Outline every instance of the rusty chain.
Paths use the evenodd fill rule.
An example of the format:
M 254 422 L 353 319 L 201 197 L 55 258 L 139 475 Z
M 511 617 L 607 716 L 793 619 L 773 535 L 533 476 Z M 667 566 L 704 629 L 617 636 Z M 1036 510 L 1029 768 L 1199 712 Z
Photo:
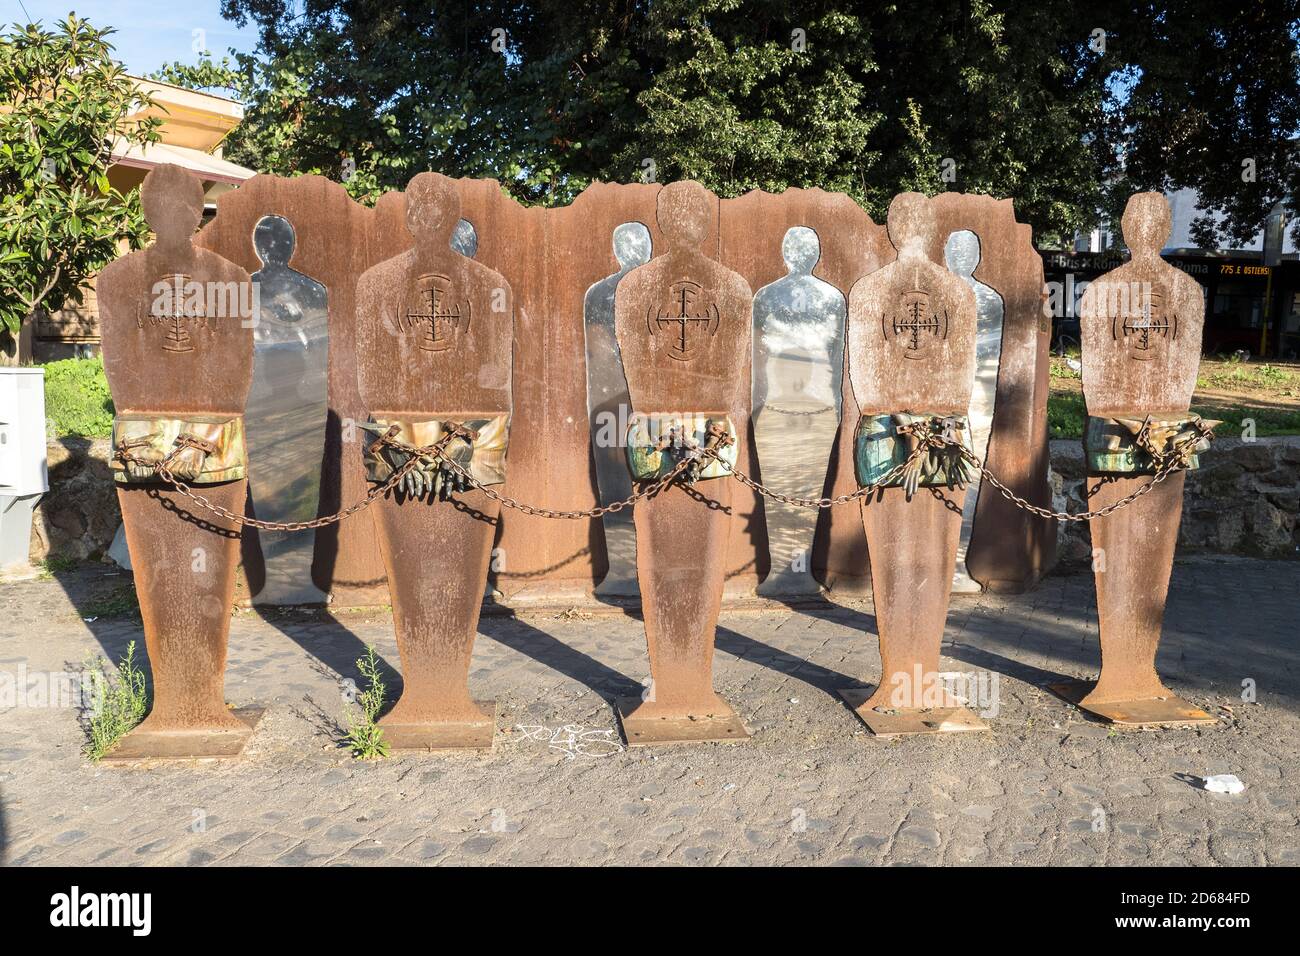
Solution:
M 373 487 L 363 499 L 334 514 L 300 522 L 274 522 L 249 517 L 216 504 L 196 492 L 171 472 L 172 460 L 189 446 L 203 447 L 187 435 L 176 439 L 176 450 L 157 463 L 128 454 L 126 447 L 119 448 L 115 456 L 120 461 L 153 469 L 159 477 L 206 510 L 239 525 L 255 527 L 262 530 L 296 531 L 325 527 L 359 513 L 394 488 L 424 459 L 437 459 L 488 498 L 506 507 L 532 516 L 555 519 L 582 520 L 615 513 L 655 495 L 674 482 L 700 457 L 712 458 L 743 485 L 767 497 L 792 506 L 825 509 L 865 498 L 886 486 L 933 449 L 956 446 L 963 460 L 977 470 L 1002 496 L 1020 508 L 1045 518 L 1079 522 L 1109 515 L 1133 503 L 1177 471 L 1185 468 L 1196 444 L 1211 433 L 1198 425 L 1198 433 L 1175 443 L 1167 452 L 1145 447 L 1158 464 L 1153 477 L 1126 496 L 1098 510 L 1075 513 L 1059 512 L 1033 504 L 1011 490 L 989 471 L 979 457 L 950 435 L 924 431 L 929 425 L 928 420 L 897 426 L 897 432 L 917 438 L 917 446 L 904 462 L 894 466 L 874 482 L 837 497 L 809 498 L 779 493 L 737 469 L 711 447 L 692 447 L 669 473 L 626 498 L 592 509 L 565 511 L 532 506 L 495 491 L 472 476 L 466 468 L 445 454 L 446 445 L 464 430 L 458 424 L 431 446 L 414 446 L 396 439 L 391 432 L 378 438 L 373 447 L 386 445 L 407 453 L 408 457 L 384 482 Z
M 623 500 L 585 511 L 559 511 L 535 507 L 501 495 L 479 482 L 456 462 L 445 455 L 445 447 L 458 433 L 458 426 L 432 445 L 416 447 L 397 440 L 390 435 L 381 437 L 375 442 L 407 452 L 409 457 L 382 483 L 370 489 L 364 498 L 339 512 L 307 521 L 277 522 L 253 518 L 226 508 L 198 493 L 170 471 L 173 460 L 188 447 L 201 447 L 191 436 L 182 436 L 176 440 L 176 449 L 163 460 L 155 462 L 127 453 L 126 447 L 120 447 L 115 456 L 121 462 L 153 469 L 157 476 L 204 509 L 237 525 L 254 527 L 261 530 L 296 531 L 321 528 L 341 521 L 363 510 L 398 485 L 405 476 L 420 464 L 421 459 L 436 458 L 452 468 L 489 498 L 526 514 L 548 518 L 571 519 L 591 518 L 618 511 L 656 494 L 679 477 L 693 462 L 686 457 L 668 474 Z

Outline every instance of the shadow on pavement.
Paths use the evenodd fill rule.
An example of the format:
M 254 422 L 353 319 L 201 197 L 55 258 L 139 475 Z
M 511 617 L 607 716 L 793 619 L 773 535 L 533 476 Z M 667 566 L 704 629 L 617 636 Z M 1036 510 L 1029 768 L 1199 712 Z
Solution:
M 640 695 L 643 686 L 633 679 L 518 618 L 510 616 L 484 616 L 479 623 L 479 633 L 536 661 L 584 685 L 611 704 L 619 698 Z

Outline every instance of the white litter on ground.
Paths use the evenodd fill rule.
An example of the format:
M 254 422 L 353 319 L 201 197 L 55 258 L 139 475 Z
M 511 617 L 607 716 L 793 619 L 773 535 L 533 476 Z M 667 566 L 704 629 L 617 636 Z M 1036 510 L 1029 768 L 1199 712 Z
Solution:
M 1243 792 L 1246 785 L 1236 776 L 1232 774 L 1221 774 L 1203 778 L 1203 787 L 1206 791 L 1218 793 L 1235 794 Z

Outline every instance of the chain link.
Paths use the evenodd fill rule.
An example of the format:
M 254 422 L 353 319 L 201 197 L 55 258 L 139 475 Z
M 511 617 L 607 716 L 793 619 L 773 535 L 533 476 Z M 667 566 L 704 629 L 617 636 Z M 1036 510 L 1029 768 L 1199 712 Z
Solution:
M 1168 452 L 1146 448 L 1158 464 L 1154 475 L 1128 495 L 1098 510 L 1074 513 L 1060 512 L 1035 505 L 1018 495 L 994 476 L 977 456 L 949 434 L 926 431 L 931 423 L 923 421 L 897 427 L 898 433 L 916 438 L 919 442 L 908 458 L 872 483 L 836 497 L 809 498 L 779 493 L 735 468 L 715 448 L 695 447 L 666 476 L 646 485 L 627 498 L 591 509 L 567 511 L 536 507 L 498 493 L 475 478 L 462 465 L 445 454 L 446 445 L 464 431 L 457 425 L 431 446 L 412 446 L 388 434 L 380 436 L 372 447 L 386 445 L 407 453 L 408 457 L 384 482 L 372 488 L 363 499 L 336 513 L 308 521 L 276 522 L 252 518 L 217 505 L 176 477 L 170 470 L 174 458 L 194 442 L 178 437 L 176 450 L 158 463 L 130 455 L 123 446 L 115 456 L 125 463 L 153 468 L 158 476 L 204 509 L 237 524 L 265 530 L 294 531 L 321 528 L 343 520 L 367 508 L 398 485 L 423 459 L 437 459 L 490 499 L 506 507 L 528 515 L 552 519 L 585 520 L 616 512 L 652 497 L 677 480 L 699 457 L 714 458 L 735 480 L 766 497 L 796 507 L 826 509 L 867 497 L 894 481 L 922 457 L 946 446 L 956 446 L 962 459 L 978 471 L 1002 496 L 1018 507 L 1044 518 L 1078 522 L 1107 516 L 1133 503 L 1177 471 L 1186 468 L 1195 445 L 1207 435 L 1205 430 L 1173 444 Z

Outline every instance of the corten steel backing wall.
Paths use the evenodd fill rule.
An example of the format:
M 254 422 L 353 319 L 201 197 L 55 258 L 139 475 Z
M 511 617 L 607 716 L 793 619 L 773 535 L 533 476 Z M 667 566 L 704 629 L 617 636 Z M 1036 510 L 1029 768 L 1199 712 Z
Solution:
M 656 255 L 665 249 L 654 214 L 659 184 L 593 184 L 568 207 L 521 207 L 492 180 L 458 180 L 463 217 L 473 224 L 478 238 L 477 260 L 502 274 L 513 290 L 515 311 L 514 406 L 506 483 L 497 490 L 525 502 L 561 510 L 583 510 L 598 504 L 586 398 L 583 301 L 587 288 L 619 269 L 610 242 L 619 224 L 638 220 L 650 230 Z M 260 265 L 252 246 L 252 228 L 262 215 L 281 214 L 293 224 L 299 238 L 289 266 L 324 284 L 330 293 L 330 417 L 320 510 L 324 515 L 359 499 L 366 493 L 358 449 L 341 441 L 344 425 L 365 417 L 357 389 L 352 304 L 356 279 L 365 269 L 410 247 L 402 193 L 388 193 L 371 210 L 350 200 L 340 185 L 315 177 L 257 177 L 219 200 L 217 215 L 197 241 L 253 272 Z M 940 227 L 931 258 L 943 264 L 943 240 L 955 229 L 970 229 L 980 237 L 983 255 L 975 275 L 1005 299 L 1004 338 L 989 456 L 991 469 L 1035 504 L 1048 504 L 1046 418 L 1048 332 L 1043 317 L 1042 263 L 1031 244 L 1029 227 L 1015 222 L 1011 201 L 949 193 L 935 198 Z M 844 194 L 794 188 L 776 196 L 759 191 L 720 201 L 703 251 L 742 275 L 755 290 L 785 275 L 780 242 L 788 227 L 804 224 L 818 233 L 823 255 L 813 273 L 847 294 L 855 281 L 894 258 L 884 229 Z M 502 509 L 493 581 L 511 600 L 562 603 L 586 600 L 607 566 L 600 520 L 553 520 Z M 975 576 L 1000 590 L 1031 587 L 1055 555 L 1055 525 L 1012 507 L 985 483 L 969 554 Z M 385 603 L 387 590 L 370 514 L 364 512 L 343 522 L 338 533 L 319 532 L 313 578 L 342 605 Z M 855 505 L 822 512 L 812 561 L 816 575 L 840 593 L 864 593 L 869 587 L 865 538 Z M 756 494 L 736 489 L 725 595 L 746 595 L 767 571 L 767 544 L 761 503 Z M 829 496 L 854 490 L 852 443 L 858 412 L 845 374 L 842 427 L 823 490 Z M 742 434 L 739 462 L 746 471 L 758 475 L 746 400 L 735 419 Z M 737 370 L 749 396 L 749 366 Z

